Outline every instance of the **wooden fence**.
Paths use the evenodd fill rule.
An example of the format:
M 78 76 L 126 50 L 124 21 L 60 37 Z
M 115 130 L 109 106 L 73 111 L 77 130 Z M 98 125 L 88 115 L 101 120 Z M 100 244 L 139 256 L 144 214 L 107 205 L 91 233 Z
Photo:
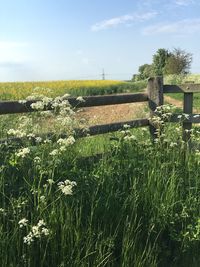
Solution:
M 128 124 L 131 128 L 148 126 L 151 134 L 154 139 L 156 135 L 156 128 L 151 122 L 151 118 L 155 113 L 156 107 L 163 105 L 163 99 L 164 93 L 184 93 L 183 112 L 184 113 L 189 115 L 184 119 L 183 124 L 183 141 L 190 141 L 190 131 L 192 127 L 192 123 L 200 123 L 200 117 L 196 114 L 192 114 L 193 106 L 193 93 L 200 92 L 200 84 L 195 84 L 171 85 L 163 85 L 163 77 L 156 77 L 152 78 L 149 78 L 147 86 L 147 90 L 145 93 L 125 94 L 108 95 L 98 96 L 90 96 L 84 97 L 85 101 L 80 103 L 77 99 L 73 97 L 67 98 L 72 107 L 88 107 L 110 105 L 130 103 L 141 102 L 148 102 L 150 110 L 150 118 L 143 119 L 139 119 L 115 123 L 100 125 L 96 125 L 89 127 L 87 134 L 92 135 L 102 134 L 117 131 L 123 128 L 124 124 Z M 25 104 L 18 101 L 0 101 L 0 115 L 9 114 L 19 113 L 34 112 L 35 110 L 31 108 L 31 104 L 38 101 L 27 101 Z M 170 119 L 170 122 L 176 122 L 180 121 L 179 116 L 181 114 L 173 114 Z M 77 130 L 79 138 L 85 136 L 85 133 L 78 129 Z M 50 105 L 44 109 L 49 110 L 53 109 Z

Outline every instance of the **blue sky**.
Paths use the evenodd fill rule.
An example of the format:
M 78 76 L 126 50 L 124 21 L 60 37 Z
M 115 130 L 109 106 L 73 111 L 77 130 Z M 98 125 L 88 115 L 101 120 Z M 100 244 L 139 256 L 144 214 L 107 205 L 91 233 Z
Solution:
M 108 0 L 8 0 L 0 0 L 0 81 L 54 80 L 65 79 L 101 79 L 102 70 L 104 67 L 107 79 L 130 79 L 133 73 L 137 73 L 139 65 L 146 63 L 151 63 L 153 55 L 158 48 L 172 49 L 178 47 L 193 54 L 192 73 L 200 73 L 200 49 L 199 45 L 200 35 L 200 0 L 194 0 Z

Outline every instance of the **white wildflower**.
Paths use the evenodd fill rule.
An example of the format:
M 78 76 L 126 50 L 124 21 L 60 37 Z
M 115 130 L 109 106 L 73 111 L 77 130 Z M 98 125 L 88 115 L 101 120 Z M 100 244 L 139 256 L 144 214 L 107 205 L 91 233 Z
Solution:
M 30 152 L 30 150 L 27 146 L 27 148 L 20 149 L 15 155 L 20 158 L 21 156 L 21 158 L 25 158 Z
M 30 133 L 26 136 L 30 139 L 35 138 L 35 134 L 31 133 Z
M 36 103 L 32 103 L 31 106 L 32 109 L 39 110 L 43 110 L 45 106 L 46 105 L 42 102 L 44 101 L 37 101 Z
M 69 138 L 63 139 L 61 138 L 56 142 L 60 145 L 65 146 L 69 146 L 75 143 L 75 138 L 72 136 L 67 137 Z
M 47 98 L 46 96 L 42 98 L 42 101 L 44 104 L 46 106 L 52 102 L 54 100 L 52 98 L 48 97 Z
M 44 220 L 39 220 L 38 224 L 33 226 L 32 227 L 31 231 L 29 232 L 27 236 L 25 236 L 23 240 L 25 241 L 23 242 L 29 245 L 33 242 L 34 242 L 34 239 L 38 239 L 42 237 L 43 236 L 48 236 L 49 234 L 49 230 L 45 227 L 46 223 L 45 224 Z
M 49 234 L 49 230 L 47 228 L 43 227 L 41 230 L 41 233 L 45 235 L 46 236 L 50 235 Z
M 41 143 L 42 142 L 42 138 L 40 137 L 36 137 L 35 139 L 37 143 Z
M 45 145 L 46 144 L 49 144 L 53 142 L 49 139 L 48 139 L 44 140 Z
M 126 129 L 130 128 L 130 125 L 126 124 L 125 125 L 124 123 L 123 128 Z
M 130 140 L 134 141 L 138 139 L 133 135 L 128 136 L 130 135 L 128 135 L 124 137 L 124 140 L 127 141 L 132 141 Z
M 51 186 L 54 182 L 54 180 L 52 179 L 47 179 L 47 181 Z
M 21 219 L 18 223 L 20 228 L 27 226 L 28 222 L 29 221 L 25 218 Z
M 75 99 L 80 102 L 85 102 L 85 101 L 82 96 L 80 96 Z
M 35 238 L 39 238 L 40 236 L 40 230 L 38 225 L 34 226 L 32 228 L 32 234 Z
M 28 235 L 23 238 L 24 243 L 28 245 L 29 245 L 34 241 L 33 237 L 34 238 L 33 234 L 30 232 Z
M 58 149 L 54 149 L 53 151 L 48 154 L 51 156 L 57 156 L 59 154 L 59 150 Z
M 71 95 L 69 94 L 66 93 L 66 95 L 65 93 L 62 97 L 62 99 L 67 98 Z
M 26 132 L 25 132 L 21 130 L 9 129 L 7 133 L 8 135 L 12 135 L 20 138 L 26 136 Z
M 18 102 L 21 104 L 24 104 L 28 101 L 26 100 L 19 100 Z
M 177 143 L 175 142 L 171 142 L 169 146 L 172 147 L 178 146 L 177 145 Z
M 189 119 L 189 114 L 182 113 L 184 114 L 182 115 L 186 118 L 184 119 Z
M 46 224 L 42 218 L 40 221 L 39 219 L 37 226 L 39 227 L 47 225 Z
M 60 182 L 58 183 L 58 187 L 62 192 L 64 195 L 71 195 L 73 194 L 73 190 L 72 192 L 74 186 L 78 185 L 77 184 L 75 181 L 65 180 L 64 182 Z

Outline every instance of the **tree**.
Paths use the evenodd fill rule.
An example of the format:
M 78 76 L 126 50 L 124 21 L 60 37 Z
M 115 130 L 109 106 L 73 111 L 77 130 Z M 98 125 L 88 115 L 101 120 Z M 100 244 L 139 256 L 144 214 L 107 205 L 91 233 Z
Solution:
M 165 67 L 165 71 L 164 69 L 165 74 L 185 74 L 189 73 L 192 61 L 192 54 L 190 53 L 188 53 L 184 50 L 179 49 L 181 48 L 174 48 L 170 56 L 167 60 Z
M 156 54 L 153 55 L 153 68 L 155 75 L 162 76 L 163 76 L 166 64 L 168 59 L 171 55 L 171 54 L 167 49 L 161 48 L 157 50 Z
M 144 64 L 139 67 L 138 72 L 140 73 L 133 75 L 132 81 L 142 80 L 146 79 L 151 76 L 164 76 L 164 74 L 168 75 L 169 74 L 184 74 L 182 75 L 189 73 L 192 61 L 192 54 L 180 49 L 181 48 L 175 48 L 171 51 L 168 50 L 163 48 L 159 48 L 153 56 L 153 63 L 151 64 Z
M 138 70 L 139 71 L 139 75 L 140 79 L 146 79 L 151 76 L 154 75 L 153 70 L 153 69 L 152 65 L 148 64 L 143 64 L 145 65 L 141 65 Z

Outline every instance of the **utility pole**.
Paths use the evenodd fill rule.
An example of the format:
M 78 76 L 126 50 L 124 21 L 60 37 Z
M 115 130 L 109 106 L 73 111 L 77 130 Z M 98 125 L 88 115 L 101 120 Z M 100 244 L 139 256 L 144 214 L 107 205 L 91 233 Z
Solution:
M 102 73 L 102 80 L 105 80 L 105 73 L 103 68 Z

